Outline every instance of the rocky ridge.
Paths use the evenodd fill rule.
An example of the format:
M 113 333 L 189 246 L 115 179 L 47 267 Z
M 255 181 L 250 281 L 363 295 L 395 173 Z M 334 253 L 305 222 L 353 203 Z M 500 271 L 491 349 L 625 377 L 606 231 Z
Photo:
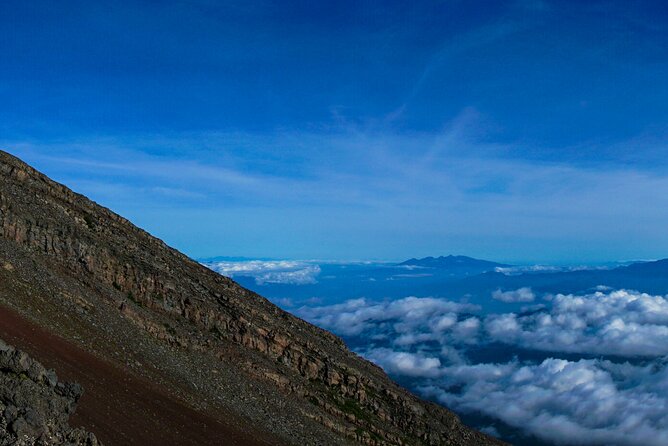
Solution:
M 442 407 L 419 399 L 395 384 L 377 367 L 349 351 L 340 339 L 281 310 L 260 296 L 209 270 L 133 225 L 129 221 L 56 183 L 9 154 L 0 151 L 0 235 L 7 241 L 5 257 L 17 256 L 17 262 L 5 262 L 3 269 L 7 274 L 20 262 L 37 264 L 77 284 L 48 293 L 77 311 L 77 318 L 88 322 L 95 318 L 120 319 L 167 348 L 172 362 L 163 366 L 163 373 L 169 374 L 184 365 L 174 358 L 184 352 L 196 353 L 198 361 L 210 357 L 216 360 L 216 373 L 242 376 L 255 384 L 265 399 L 266 409 L 276 423 L 268 427 L 287 443 L 317 444 L 424 445 L 476 445 L 499 444 L 496 440 L 467 428 L 453 413 Z M 205 409 L 224 403 L 213 401 L 209 391 L 196 390 L 211 383 L 202 378 L 187 391 Z M 260 417 L 256 409 L 234 403 L 232 408 L 248 418 Z M 25 299 L 33 299 L 41 292 L 28 290 Z M 50 316 L 53 325 L 65 323 Z M 111 342 L 121 343 L 120 336 Z
M 71 428 L 68 424 L 69 417 L 74 411 L 77 403 L 83 391 L 79 385 L 59 382 L 54 371 L 45 369 L 41 364 L 31 358 L 27 354 L 8 345 L 0 339 L 0 446 L 27 446 L 31 445 L 42 446 L 58 445 L 79 446 L 101 446 L 94 434 L 78 429 Z

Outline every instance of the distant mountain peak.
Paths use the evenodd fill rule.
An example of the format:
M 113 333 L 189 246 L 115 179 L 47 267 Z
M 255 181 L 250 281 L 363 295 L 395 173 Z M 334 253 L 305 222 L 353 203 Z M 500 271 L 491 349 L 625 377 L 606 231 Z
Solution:
M 412 258 L 401 263 L 398 265 L 405 266 L 415 266 L 446 269 L 449 268 L 471 268 L 491 270 L 497 267 L 508 267 L 509 265 L 499 263 L 485 260 L 477 259 L 468 256 L 458 255 L 449 255 L 445 256 L 433 257 L 434 256 L 425 257 L 420 259 Z
M 617 268 L 618 271 L 624 271 L 642 273 L 650 274 L 655 273 L 668 273 L 668 258 L 660 259 L 661 260 L 635 262 L 629 265 Z

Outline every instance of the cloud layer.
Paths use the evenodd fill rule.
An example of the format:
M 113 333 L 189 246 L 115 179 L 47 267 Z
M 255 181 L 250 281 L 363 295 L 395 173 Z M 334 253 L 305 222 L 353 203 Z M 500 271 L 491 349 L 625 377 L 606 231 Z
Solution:
M 550 309 L 526 315 L 519 315 L 512 313 L 491 316 L 486 319 L 485 326 L 490 337 L 495 340 L 528 348 L 546 351 L 609 355 L 654 357 L 668 354 L 668 298 L 621 290 L 608 293 L 598 292 L 584 296 L 558 295 L 552 298 Z
M 231 277 L 238 276 L 244 276 L 253 277 L 258 285 L 269 284 L 285 284 L 300 285 L 317 283 L 317 277 L 320 273 L 320 267 L 316 264 L 309 263 L 305 262 L 281 260 L 277 261 L 267 261 L 253 260 L 251 261 L 222 261 L 206 263 L 206 266 L 221 274 Z
M 413 343 L 439 339 L 443 333 L 457 333 L 465 335 L 478 327 L 479 321 L 473 317 L 469 319 L 476 322 L 459 321 L 459 314 L 478 310 L 476 305 L 458 303 L 440 299 L 409 297 L 399 300 L 383 302 L 373 302 L 363 298 L 350 300 L 341 304 L 319 307 L 303 307 L 298 312 L 301 316 L 321 326 L 346 336 L 357 336 L 363 333 L 372 333 L 375 339 L 393 339 L 396 344 L 409 345 Z
M 539 364 L 529 365 L 519 363 L 464 365 L 429 369 L 430 376 L 440 377 L 422 388 L 423 394 L 434 398 L 453 409 L 466 412 L 478 412 L 500 419 L 508 425 L 520 428 L 540 438 L 561 444 L 636 445 L 668 445 L 668 372 L 664 364 L 654 364 L 642 367 L 596 360 L 569 361 L 549 358 Z M 388 370 L 395 371 L 390 364 Z M 450 391 L 456 387 L 458 391 Z
M 492 298 L 498 300 L 508 303 L 527 302 L 531 302 L 535 300 L 535 296 L 531 289 L 527 287 L 523 287 L 516 290 L 510 291 L 505 291 L 497 290 L 492 293 Z
M 460 412 L 485 415 L 499 420 L 505 425 L 558 444 L 639 445 L 668 445 L 668 298 L 625 290 L 585 294 L 546 296 L 543 307 L 529 312 L 481 315 L 475 306 L 441 299 L 409 297 L 395 301 L 380 302 L 358 299 L 336 305 L 300 309 L 299 314 L 309 320 L 344 336 L 358 352 L 419 392 Z M 472 361 L 468 356 L 471 351 L 492 350 L 497 351 L 504 348 L 509 351 L 530 350 L 542 351 L 545 359 L 533 360 L 524 359 Z M 529 288 L 508 292 L 499 291 L 490 297 L 511 302 L 528 302 L 537 298 Z M 487 425 L 483 426 L 490 432 L 496 427 Z M 590 359 L 602 355 L 608 359 Z

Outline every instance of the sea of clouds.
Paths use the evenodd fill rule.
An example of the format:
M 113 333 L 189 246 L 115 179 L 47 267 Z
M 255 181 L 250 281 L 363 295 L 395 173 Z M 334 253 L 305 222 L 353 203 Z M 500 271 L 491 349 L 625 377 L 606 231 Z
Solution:
M 606 265 L 595 266 L 587 265 L 572 266 L 572 265 L 565 266 L 551 265 L 522 265 L 502 267 L 496 267 L 493 271 L 511 276 L 525 274 L 553 273 L 578 271 L 593 270 L 608 270 L 617 267 L 629 264 L 628 262 L 619 262 Z
M 538 297 L 528 287 L 512 291 L 498 291 L 489 297 L 505 302 L 527 302 L 527 308 L 520 312 L 483 315 L 475 305 L 433 298 L 409 297 L 393 301 L 351 300 L 335 305 L 300 308 L 297 313 L 302 317 L 343 336 L 357 352 L 384 368 L 389 374 L 419 393 L 462 413 L 484 415 L 546 441 L 558 444 L 642 445 L 668 445 L 668 301 L 666 297 L 621 290 L 578 295 L 551 295 Z M 486 349 L 519 352 L 486 360 L 474 360 L 473 352 Z M 495 432 L 494 426 L 487 426 L 487 432 Z M 541 354 L 521 355 L 527 351 Z
M 260 285 L 269 284 L 281 284 L 300 285 L 317 283 L 317 278 L 321 271 L 319 265 L 310 262 L 302 261 L 278 260 L 249 260 L 247 261 L 223 261 L 205 262 L 206 266 L 223 275 L 230 277 L 240 276 L 251 277 L 255 279 L 256 284 Z

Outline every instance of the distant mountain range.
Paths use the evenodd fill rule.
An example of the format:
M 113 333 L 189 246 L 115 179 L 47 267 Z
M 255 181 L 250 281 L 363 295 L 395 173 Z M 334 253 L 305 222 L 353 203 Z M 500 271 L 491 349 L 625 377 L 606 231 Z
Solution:
M 432 256 L 426 257 L 420 259 L 412 258 L 399 264 L 401 266 L 413 266 L 443 269 L 479 269 L 483 271 L 492 271 L 498 267 L 507 267 L 512 266 L 495 262 L 477 259 L 471 257 L 458 255 L 447 255 L 449 256 L 431 257 Z
M 471 295 L 486 300 L 496 290 L 514 290 L 525 287 L 529 287 L 537 294 L 555 293 L 570 294 L 579 294 L 616 289 L 625 289 L 634 290 L 651 294 L 662 295 L 668 294 L 668 258 L 659 261 L 640 262 L 625 266 L 607 269 L 586 269 L 566 271 L 533 272 L 525 272 L 517 274 L 509 274 L 502 271 L 490 271 L 480 274 L 452 280 L 443 280 L 439 283 L 432 283 L 424 289 L 415 290 L 417 294 L 432 293 L 436 290 L 447 290 L 448 295 L 453 296 Z
M 421 259 L 410 259 L 398 265 L 429 268 L 451 272 L 450 277 L 439 276 L 437 280 L 428 284 L 432 294 L 438 289 L 448 290 L 450 295 L 465 294 L 484 296 L 497 289 L 508 290 L 529 287 L 540 293 L 582 293 L 604 288 L 619 289 L 633 289 L 638 291 L 656 294 L 668 294 L 668 259 L 653 261 L 639 262 L 613 268 L 585 268 L 573 270 L 532 270 L 511 272 L 499 268 L 510 268 L 512 266 L 463 256 L 451 256 L 429 257 Z M 415 292 L 422 291 L 418 287 Z M 468 274 L 461 274 L 464 270 Z
M 516 266 L 459 255 L 448 255 L 436 257 L 413 258 L 400 263 L 389 264 L 379 263 L 318 263 L 318 272 L 311 281 L 296 283 L 292 282 L 258 281 L 250 272 L 246 275 L 241 272 L 233 276 L 239 283 L 264 294 L 287 307 L 304 305 L 315 296 L 323 303 L 331 304 L 357 298 L 378 299 L 394 299 L 409 296 L 446 298 L 452 300 L 464 299 L 479 304 L 491 311 L 510 311 L 514 305 L 518 307 L 526 304 L 511 304 L 491 299 L 496 290 L 507 291 L 530 287 L 536 295 L 563 293 L 567 294 L 588 293 L 613 289 L 627 289 L 659 295 L 668 294 L 668 260 L 646 261 L 627 264 L 612 264 L 602 267 Z
M 617 271 L 624 271 L 628 273 L 632 273 L 644 275 L 666 275 L 668 278 L 668 258 L 659 260 L 634 263 L 630 265 L 616 268 Z

